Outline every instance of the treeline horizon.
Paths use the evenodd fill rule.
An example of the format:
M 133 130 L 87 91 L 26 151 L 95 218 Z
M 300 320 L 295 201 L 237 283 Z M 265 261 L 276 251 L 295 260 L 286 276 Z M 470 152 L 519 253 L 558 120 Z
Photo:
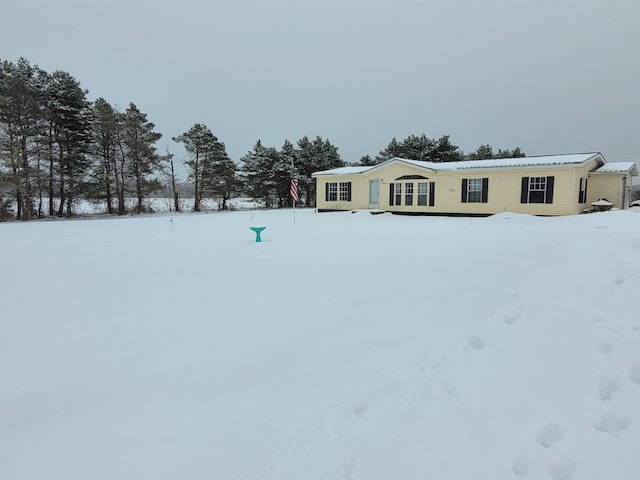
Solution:
M 267 208 L 292 206 L 289 190 L 292 173 L 297 174 L 301 206 L 315 207 L 315 182 L 310 175 L 315 172 L 348 165 L 374 165 L 395 157 L 436 162 L 448 162 L 475 159 L 505 158 L 526 156 L 519 148 L 494 150 L 489 143 L 466 155 L 446 134 L 437 139 L 412 134 L 399 142 L 395 137 L 374 157 L 363 155 L 358 162 L 347 163 L 341 157 L 336 146 L 319 135 L 312 139 L 304 135 L 294 143 L 286 139 L 281 148 L 266 146 L 258 139 L 251 150 L 234 162 L 227 153 L 225 146 L 206 125 L 196 123 L 184 132 L 171 137 L 176 144 L 182 144 L 188 156 L 183 162 L 188 174 L 186 181 L 179 183 L 176 173 L 174 155 L 167 147 L 165 152 L 158 152 L 156 144 L 163 135 L 155 130 L 155 125 L 132 101 L 123 112 L 102 97 L 90 102 L 87 91 L 71 73 L 60 70 L 49 73 L 21 57 L 16 63 L 4 59 L 0 63 L 0 222 L 12 219 L 27 220 L 46 217 L 72 217 L 74 200 L 85 199 L 105 202 L 107 214 L 119 215 L 149 212 L 146 200 L 159 192 L 170 191 L 175 211 L 180 211 L 180 194 L 186 190 L 193 191 L 194 211 L 200 211 L 203 197 L 217 199 L 220 209 L 227 209 L 227 200 L 240 196 L 263 200 Z M 126 198 L 136 198 L 135 208 L 127 210 Z

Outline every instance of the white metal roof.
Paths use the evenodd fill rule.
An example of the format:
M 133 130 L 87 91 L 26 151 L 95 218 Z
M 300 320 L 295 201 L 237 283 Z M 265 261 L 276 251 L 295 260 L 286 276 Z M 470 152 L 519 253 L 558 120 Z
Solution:
M 638 175 L 638 170 L 636 164 L 633 162 L 615 162 L 611 163 L 608 163 L 602 166 L 593 173 L 625 173 L 632 172 L 632 175 Z
M 313 176 L 332 175 L 356 175 L 383 167 L 391 163 L 399 162 L 436 172 L 441 171 L 455 171 L 475 169 L 504 169 L 526 167 L 576 165 L 581 164 L 594 157 L 598 156 L 605 162 L 604 158 L 598 153 L 585 153 L 581 154 L 574 154 L 526 157 L 497 159 L 477 160 L 453 162 L 433 162 L 404 159 L 396 157 L 374 166 L 362 166 L 342 167 L 313 173 Z
M 328 170 L 316 172 L 313 173 L 313 176 L 320 175 L 349 175 L 362 173 L 370 170 L 373 166 L 348 166 L 346 167 L 340 167 Z

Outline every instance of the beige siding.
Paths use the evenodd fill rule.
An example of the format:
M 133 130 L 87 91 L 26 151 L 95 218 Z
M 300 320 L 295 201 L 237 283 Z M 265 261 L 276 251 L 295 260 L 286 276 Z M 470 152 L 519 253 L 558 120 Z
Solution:
M 631 175 L 618 174 L 614 173 L 602 173 L 604 174 L 593 173 L 589 179 L 588 200 L 589 204 L 602 198 L 604 198 L 613 203 L 615 208 L 628 208 L 629 202 L 630 187 L 632 183 L 632 179 Z M 623 186 L 625 177 L 626 179 L 627 192 L 624 204 L 623 203 Z
M 603 196 L 609 198 L 614 191 L 619 190 L 620 175 L 615 175 L 615 181 L 608 175 L 595 175 L 588 173 L 599 166 L 598 159 L 593 159 L 583 165 L 569 167 L 565 166 L 540 168 L 533 167 L 513 169 L 476 169 L 436 172 L 400 162 L 392 163 L 366 172 L 362 174 L 333 176 L 317 176 L 318 188 L 317 208 L 321 210 L 348 210 L 369 208 L 369 181 L 375 179 L 380 180 L 380 195 L 378 208 L 392 212 L 405 213 L 483 215 L 489 215 L 505 211 L 538 215 L 565 215 L 582 213 L 595 200 Z M 553 202 L 549 204 L 545 203 L 521 203 L 522 177 L 554 177 Z M 463 179 L 483 179 L 488 178 L 488 189 L 487 202 L 462 202 Z M 352 202 L 325 201 L 325 186 L 327 182 L 352 182 Z M 435 182 L 434 206 L 418 206 L 418 186 L 420 182 Z M 400 205 L 390 205 L 390 185 L 397 182 L 402 183 L 402 200 Z M 589 178 L 586 202 L 579 203 L 580 178 Z M 413 183 L 414 192 L 412 205 L 406 205 L 406 183 Z M 404 176 L 421 176 L 426 178 L 397 180 Z

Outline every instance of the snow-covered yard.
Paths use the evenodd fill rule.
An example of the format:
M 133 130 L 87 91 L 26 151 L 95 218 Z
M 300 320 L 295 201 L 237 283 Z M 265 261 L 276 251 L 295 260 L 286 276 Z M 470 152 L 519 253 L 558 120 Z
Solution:
M 169 479 L 342 480 L 409 479 L 484 480 L 511 479 L 638 480 L 640 469 L 640 214 L 628 210 L 559 218 L 539 218 L 507 213 L 485 218 L 410 217 L 297 210 L 295 228 L 292 210 L 277 210 L 0 224 L 0 477 L 4 480 Z M 249 226 L 267 225 L 258 244 Z

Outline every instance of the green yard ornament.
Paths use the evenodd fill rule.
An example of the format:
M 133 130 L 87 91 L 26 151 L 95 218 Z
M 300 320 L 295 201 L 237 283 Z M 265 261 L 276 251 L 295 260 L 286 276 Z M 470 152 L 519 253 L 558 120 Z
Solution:
M 261 242 L 261 232 L 266 229 L 266 225 L 265 227 L 249 227 L 250 229 L 256 233 L 256 242 Z

